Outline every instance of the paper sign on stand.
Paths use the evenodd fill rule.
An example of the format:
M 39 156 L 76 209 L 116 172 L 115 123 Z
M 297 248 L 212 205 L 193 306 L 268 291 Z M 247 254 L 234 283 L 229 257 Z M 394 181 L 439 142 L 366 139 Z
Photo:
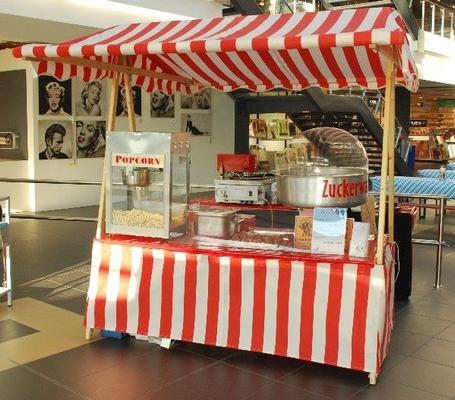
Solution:
M 344 247 L 346 230 L 347 210 L 344 208 L 315 208 L 313 218 L 313 227 L 311 249 L 312 253 L 335 254 L 344 255 Z
M 351 243 L 349 249 L 349 256 L 364 258 L 368 256 L 368 242 L 370 227 L 369 223 L 358 222 L 354 222 Z

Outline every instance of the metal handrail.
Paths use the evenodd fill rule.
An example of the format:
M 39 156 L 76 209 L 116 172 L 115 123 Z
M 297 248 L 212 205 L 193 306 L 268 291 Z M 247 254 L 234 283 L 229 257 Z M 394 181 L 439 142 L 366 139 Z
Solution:
M 442 255 L 443 247 L 447 246 L 446 242 L 443 240 L 444 228 L 444 219 L 446 204 L 449 196 L 443 195 L 419 194 L 394 193 L 394 198 L 408 198 L 439 201 L 438 228 L 438 233 L 437 240 L 431 240 L 415 238 L 411 239 L 413 243 L 437 246 L 437 254 L 435 270 L 435 279 L 434 288 L 438 289 L 442 286 L 441 282 L 442 264 Z M 379 192 L 371 192 L 369 193 L 375 196 L 379 196 Z M 415 207 L 422 207 L 425 206 L 415 202 Z
M 57 216 L 41 213 L 39 214 L 22 212 L 9 213 L 10 218 L 21 219 L 52 220 L 55 221 L 68 221 L 91 222 L 97 222 L 98 218 L 82 217 L 77 217 Z M 37 183 L 42 184 L 61 184 L 78 185 L 101 186 L 101 182 L 91 181 L 84 181 L 74 180 L 66 181 L 47 179 L 11 178 L 0 177 L 0 182 L 11 183 L 29 183 L 33 184 Z M 190 189 L 200 189 L 213 190 L 215 185 L 198 184 L 190 185 Z
M 59 184 L 82 185 L 91 185 L 100 186 L 102 182 L 88 181 L 77 181 L 79 180 L 71 181 L 65 181 L 49 179 L 38 179 L 18 178 L 14 178 L 0 177 L 0 182 L 11 183 L 29 183 L 34 184 L 32 183 L 49 184 Z

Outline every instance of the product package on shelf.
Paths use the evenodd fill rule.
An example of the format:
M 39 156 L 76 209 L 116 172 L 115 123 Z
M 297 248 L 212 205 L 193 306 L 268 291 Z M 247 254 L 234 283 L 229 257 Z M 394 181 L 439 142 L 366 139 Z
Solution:
M 260 138 L 267 138 L 267 125 L 265 120 L 261 119 L 250 119 L 250 124 L 249 128 L 250 136 L 254 136 Z
M 311 248 L 312 233 L 313 225 L 313 216 L 296 216 L 295 219 L 294 242 L 295 246 L 303 249 L 310 250 Z

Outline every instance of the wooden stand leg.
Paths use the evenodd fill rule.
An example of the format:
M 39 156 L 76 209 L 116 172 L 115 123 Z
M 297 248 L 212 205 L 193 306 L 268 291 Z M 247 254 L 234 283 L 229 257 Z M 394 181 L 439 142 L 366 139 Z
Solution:
M 394 81 L 393 78 L 395 69 L 393 61 L 390 57 L 387 61 L 386 83 L 385 96 L 385 108 L 382 150 L 380 195 L 378 229 L 378 234 L 376 258 L 376 263 L 383 266 L 384 243 L 385 221 L 387 192 L 387 182 L 389 167 L 389 158 L 390 148 L 389 141 L 393 139 L 393 132 L 390 132 L 391 122 L 390 123 L 391 113 L 391 94 L 394 89 L 392 85 Z
M 167 349 L 170 349 L 173 344 L 173 341 L 170 339 L 166 338 L 162 338 L 161 341 L 160 346 Z
M 374 373 L 369 373 L 369 381 L 370 385 L 376 385 L 377 381 L 378 374 Z
M 389 124 L 388 132 L 389 136 L 388 163 L 388 231 L 390 243 L 394 243 L 394 200 L 395 164 L 395 132 L 396 134 L 395 125 L 395 67 L 392 69 L 390 89 Z
M 93 328 L 86 328 L 85 339 L 88 340 L 92 339 L 93 337 Z
M 96 233 L 96 238 L 99 239 L 105 234 L 105 207 L 106 185 L 105 178 L 106 170 L 108 167 L 106 159 L 104 159 L 103 163 L 102 182 L 100 192 L 100 200 L 98 218 L 98 223 Z M 118 75 L 112 80 L 111 89 L 111 95 L 110 99 L 109 112 L 107 124 L 107 131 L 111 132 L 115 130 L 115 123 L 118 93 L 119 81 Z

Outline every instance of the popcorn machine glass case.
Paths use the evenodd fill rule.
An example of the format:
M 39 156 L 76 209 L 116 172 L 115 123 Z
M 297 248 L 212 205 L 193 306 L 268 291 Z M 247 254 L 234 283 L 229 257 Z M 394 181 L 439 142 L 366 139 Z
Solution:
M 106 179 L 107 185 L 106 232 L 139 236 L 162 238 L 176 237 L 186 233 L 187 210 L 189 187 L 189 159 L 190 137 L 188 133 L 166 133 L 144 132 L 140 133 L 122 132 L 108 132 L 107 137 L 106 157 L 109 164 Z

